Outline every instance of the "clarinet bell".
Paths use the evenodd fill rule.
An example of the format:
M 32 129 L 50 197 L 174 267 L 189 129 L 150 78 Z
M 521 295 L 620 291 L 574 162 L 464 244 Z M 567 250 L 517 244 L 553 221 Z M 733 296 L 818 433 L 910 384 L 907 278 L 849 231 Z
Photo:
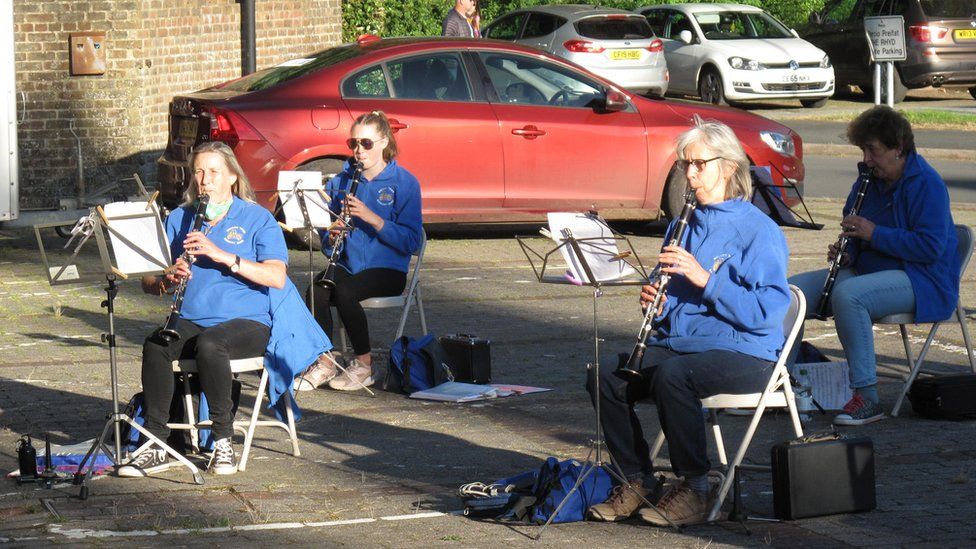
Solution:
M 631 360 L 631 356 L 626 353 L 618 353 L 618 364 L 616 372 L 629 379 L 635 380 L 641 377 L 641 374 L 630 365 Z M 641 360 L 638 360 L 638 367 Z
M 329 289 L 333 289 L 335 285 L 332 274 L 333 269 L 329 269 L 322 272 L 313 282 L 316 286 L 323 287 Z

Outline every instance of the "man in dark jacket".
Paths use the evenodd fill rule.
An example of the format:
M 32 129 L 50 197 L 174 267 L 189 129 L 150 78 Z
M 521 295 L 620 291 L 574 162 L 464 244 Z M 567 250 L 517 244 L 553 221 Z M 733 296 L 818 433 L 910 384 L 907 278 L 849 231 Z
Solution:
M 474 30 L 468 19 L 475 15 L 477 3 L 477 0 L 456 0 L 454 8 L 450 10 L 444 19 L 442 25 L 442 36 L 453 37 L 471 38 L 476 37 Z

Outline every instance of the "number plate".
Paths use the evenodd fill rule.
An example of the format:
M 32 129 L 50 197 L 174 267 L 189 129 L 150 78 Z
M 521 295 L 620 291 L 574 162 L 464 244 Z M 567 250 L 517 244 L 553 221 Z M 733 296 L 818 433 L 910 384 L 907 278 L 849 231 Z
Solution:
M 613 60 L 635 60 L 640 59 L 640 50 L 632 49 L 628 49 L 626 50 L 614 50 L 610 52 L 610 58 Z
M 181 120 L 180 119 L 178 137 L 182 140 L 191 141 L 191 142 L 196 140 L 197 136 L 198 121 L 195 119 L 185 119 Z
M 810 80 L 810 75 L 792 74 L 788 75 L 782 77 L 782 82 L 786 83 L 790 83 L 805 82 Z
M 954 36 L 956 40 L 976 40 L 976 29 L 958 29 L 954 31 Z

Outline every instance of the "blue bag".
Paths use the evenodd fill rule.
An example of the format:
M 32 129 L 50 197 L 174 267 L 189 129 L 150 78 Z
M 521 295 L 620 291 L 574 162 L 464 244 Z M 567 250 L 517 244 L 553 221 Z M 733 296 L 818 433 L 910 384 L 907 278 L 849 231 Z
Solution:
M 390 349 L 388 374 L 385 384 L 387 390 L 397 391 L 409 394 L 417 391 L 429 389 L 444 382 L 453 380 L 453 375 L 446 359 L 446 355 L 437 338 L 431 333 L 418 339 L 404 336 L 394 341 Z
M 584 470 L 591 471 L 551 522 L 558 523 L 581 521 L 585 519 L 587 511 L 591 506 L 605 502 L 608 498 L 613 487 L 613 481 L 609 473 L 601 466 L 587 465 L 571 459 L 559 462 L 555 457 L 549 457 L 539 471 L 534 488 L 535 503 L 526 519 L 541 524 L 546 522 L 573 487 Z

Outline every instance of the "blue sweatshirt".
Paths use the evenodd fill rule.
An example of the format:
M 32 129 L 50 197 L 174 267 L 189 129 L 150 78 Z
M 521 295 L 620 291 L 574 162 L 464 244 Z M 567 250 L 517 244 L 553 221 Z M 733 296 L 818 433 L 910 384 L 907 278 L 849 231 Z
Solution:
M 788 249 L 784 235 L 772 220 L 749 202 L 733 199 L 721 203 L 700 207 L 693 213 L 682 244 L 711 275 L 704 289 L 693 287 L 683 276 L 673 276 L 667 290 L 667 300 L 657 332 L 649 338 L 648 344 L 666 347 L 682 353 L 704 352 L 710 350 L 729 350 L 772 361 L 776 361 L 784 343 L 783 322 L 791 300 L 786 274 L 787 270 Z
M 946 186 L 939 174 L 916 152 L 908 153 L 902 177 L 895 184 L 893 193 L 890 197 L 894 226 L 876 225 L 870 244 L 871 248 L 899 260 L 911 283 L 916 299 L 915 322 L 931 322 L 945 320 L 953 313 L 959 299 L 960 265 L 957 240 Z M 882 210 L 887 204 L 878 204 L 871 201 L 888 198 L 886 194 L 868 193 L 860 211 L 868 214 Z M 851 254 L 851 265 L 858 271 L 858 246 L 849 246 L 847 251 Z M 845 216 L 849 212 L 859 184 L 855 183 L 844 209 Z
M 408 272 L 411 255 L 419 248 L 422 237 L 421 192 L 417 179 L 393 160 L 372 180 L 362 179 L 355 195 L 369 208 L 385 220 L 382 230 L 377 231 L 370 225 L 358 218 L 353 218 L 354 230 L 348 233 L 338 264 L 352 274 L 371 268 L 385 268 Z M 338 215 L 341 211 L 343 201 L 351 183 L 353 171 L 348 161 L 343 171 L 331 179 L 326 185 L 326 191 L 331 198 L 330 209 Z M 320 234 L 322 238 L 324 255 L 329 256 L 332 250 L 328 245 L 328 232 L 323 230 Z

